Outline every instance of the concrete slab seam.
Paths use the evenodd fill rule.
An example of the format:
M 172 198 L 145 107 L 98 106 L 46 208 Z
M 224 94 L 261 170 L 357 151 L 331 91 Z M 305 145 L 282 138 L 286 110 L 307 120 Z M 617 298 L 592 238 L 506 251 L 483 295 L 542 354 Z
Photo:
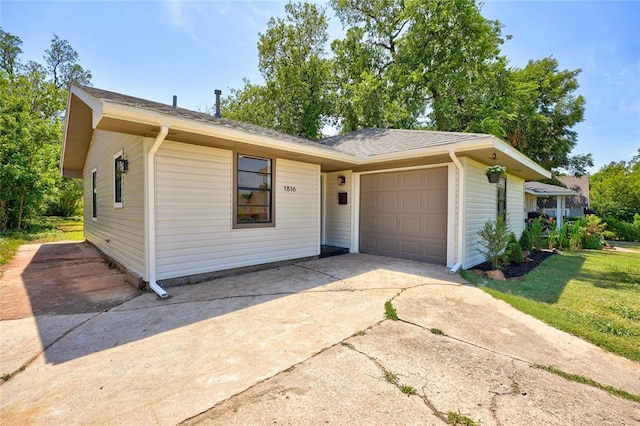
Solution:
M 472 346 L 485 351 L 511 359 L 512 361 L 516 361 L 524 364 L 531 368 L 535 368 L 536 364 L 530 361 L 525 360 L 512 355 L 507 354 L 488 348 L 482 346 L 465 340 L 454 336 L 449 335 L 445 333 L 442 337 L 448 338 L 470 346 Z M 422 330 L 431 332 L 432 331 L 423 326 L 401 318 L 399 317 L 397 321 L 413 326 L 420 328 Z M 593 386 L 618 397 L 622 397 L 619 395 L 614 394 L 616 393 L 609 392 L 597 386 Z M 603 385 L 587 377 L 587 379 L 591 380 L 597 383 L 603 387 L 613 387 L 610 385 Z M 585 383 L 575 382 L 588 386 L 592 386 Z M 563 379 L 567 380 L 566 378 Z
M 30 358 L 20 367 L 14 371 L 2 377 L 0 382 L 0 386 L 7 382 L 15 376 L 24 371 L 37 359 L 54 345 L 71 333 L 99 316 L 122 304 L 140 295 L 137 294 L 124 300 L 119 304 L 103 311 L 99 312 L 74 326 L 65 332 L 47 345 L 43 347 L 43 349 Z
M 525 360 L 512 355 L 507 354 L 488 348 L 482 346 L 451 335 L 445 333 L 445 334 L 442 336 L 480 349 L 499 355 L 504 356 L 513 360 L 518 361 L 524 363 L 528 365 L 533 365 L 530 361 Z M 431 332 L 431 330 L 419 324 L 400 318 L 398 318 L 398 321 L 417 327 L 425 331 Z
M 85 320 L 63 333 L 63 334 L 47 345 L 39 352 L 29 359 L 23 365 L 13 372 L 5 376 L 0 384 L 0 386 L 7 382 L 15 376 L 20 373 L 26 370 L 27 367 L 32 364 L 35 360 L 46 352 L 50 348 L 55 344 L 72 332 L 88 322 L 93 319 L 102 314 L 104 312 L 100 312 L 95 315 Z
M 295 263 L 291 266 L 294 266 L 314 272 L 327 276 L 331 278 L 340 282 L 344 282 L 344 279 L 334 276 L 324 271 L 322 271 L 297 263 Z

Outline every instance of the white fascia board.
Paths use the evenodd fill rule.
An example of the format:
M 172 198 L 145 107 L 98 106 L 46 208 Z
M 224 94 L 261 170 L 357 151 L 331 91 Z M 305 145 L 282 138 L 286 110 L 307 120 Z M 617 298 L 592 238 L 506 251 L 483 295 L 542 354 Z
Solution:
M 569 192 L 561 191 L 537 192 L 534 190 L 529 190 L 525 189 L 525 193 L 541 197 L 550 196 L 571 196 L 576 195 L 579 193 L 573 191 Z
M 306 146 L 263 135 L 252 134 L 242 130 L 229 128 L 209 123 L 202 123 L 186 118 L 162 114 L 130 106 L 107 102 L 99 102 L 95 107 L 87 102 L 94 112 L 94 123 L 97 123 L 102 116 L 128 121 L 132 121 L 157 126 L 166 125 L 175 130 L 188 132 L 227 139 L 268 148 L 284 150 L 295 153 L 320 157 L 326 159 L 345 162 L 357 166 L 418 157 L 423 156 L 448 155 L 452 148 L 456 152 L 461 152 L 486 148 L 495 149 L 519 162 L 524 166 L 548 178 L 552 177 L 551 173 L 506 143 L 492 136 L 486 138 L 413 150 L 380 155 L 364 158 L 360 158 L 347 154 L 318 147 Z M 96 114 L 99 114 L 98 120 L 95 120 Z
M 505 154 L 514 159 L 528 168 L 531 169 L 547 178 L 551 178 L 552 175 L 551 172 L 545 169 L 534 161 L 529 158 L 514 148 L 514 147 L 499 139 L 494 137 L 491 137 L 494 143 L 494 147 Z
M 167 125 L 173 130 L 189 132 L 208 136 L 217 137 L 268 148 L 284 150 L 291 152 L 351 163 L 354 163 L 355 158 L 349 155 L 325 149 L 302 145 L 287 141 L 280 140 L 267 136 L 254 134 L 238 129 L 234 129 L 207 123 L 198 123 L 191 119 L 161 114 L 124 105 L 109 103 L 105 103 L 102 112 L 106 118 L 107 117 L 158 126 L 162 124 Z
M 485 139 L 479 139 L 474 141 L 455 144 L 451 146 L 455 153 L 463 153 L 466 151 L 489 148 L 494 149 L 507 156 L 515 160 L 524 166 L 547 178 L 551 178 L 551 172 L 547 170 L 520 152 L 512 146 L 496 137 L 489 136 Z

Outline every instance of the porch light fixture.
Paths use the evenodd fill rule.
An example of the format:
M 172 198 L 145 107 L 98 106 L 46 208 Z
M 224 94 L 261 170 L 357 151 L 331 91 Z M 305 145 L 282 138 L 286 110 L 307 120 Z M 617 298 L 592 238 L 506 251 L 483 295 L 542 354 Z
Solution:
M 345 186 L 346 182 L 346 177 L 341 175 L 337 177 L 337 185 L 340 186 Z
M 127 173 L 128 169 L 128 161 L 127 159 L 119 158 L 117 159 L 116 160 L 116 168 L 119 172 L 123 173 Z

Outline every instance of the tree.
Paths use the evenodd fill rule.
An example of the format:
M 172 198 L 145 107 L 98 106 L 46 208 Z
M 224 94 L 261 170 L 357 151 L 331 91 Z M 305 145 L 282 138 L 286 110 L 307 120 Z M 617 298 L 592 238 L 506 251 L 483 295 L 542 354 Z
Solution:
M 478 103 L 471 99 L 478 93 L 490 93 L 486 90 L 479 90 L 478 86 L 493 87 L 485 80 L 496 73 L 489 72 L 496 62 L 501 62 L 499 46 L 502 42 L 500 23 L 483 18 L 476 3 L 470 0 L 458 0 L 446 2 L 431 0 L 404 1 L 400 0 L 333 0 L 332 4 L 344 26 L 348 28 L 346 40 L 334 42 L 332 46 L 342 72 L 337 75 L 337 81 L 344 82 L 337 92 L 342 111 L 353 115 L 337 119 L 344 124 L 342 130 L 347 131 L 369 126 L 377 118 L 380 127 L 413 128 L 424 126 L 439 130 L 463 130 L 467 123 L 461 119 L 469 108 L 474 108 Z M 375 110 L 373 118 L 368 107 L 374 97 L 383 112 Z M 361 116 L 352 116 L 361 111 Z
M 585 99 L 577 94 L 579 70 L 561 70 L 553 57 L 530 61 L 524 68 L 510 67 L 500 48 L 504 40 L 501 22 L 485 19 L 476 0 L 331 0 L 331 5 L 345 30 L 345 36 L 331 43 L 332 56 L 325 59 L 326 19 L 324 11 L 310 4 L 288 4 L 286 19 L 270 19 L 266 33 L 260 35 L 259 49 L 260 69 L 265 79 L 265 86 L 249 84 L 225 99 L 229 116 L 300 136 L 319 137 L 322 123 L 330 122 L 344 132 L 370 127 L 489 133 L 505 140 L 546 168 L 581 175 L 594 163 L 590 154 L 570 155 L 578 138 L 572 127 L 584 119 Z
M 623 161 L 610 163 L 604 166 L 597 172 L 590 177 L 590 196 L 591 208 L 604 217 L 612 217 L 622 221 L 631 222 L 635 214 L 640 214 L 640 148 L 630 162 Z
M 88 70 L 84 70 L 78 63 L 78 54 L 66 40 L 62 40 L 55 34 L 50 47 L 45 51 L 46 55 L 44 57 L 47 67 L 47 71 L 51 77 L 52 81 L 56 88 L 61 88 L 70 83 L 85 85 L 89 83 L 92 76 Z
M 65 40 L 54 37 L 49 56 L 58 58 L 55 63 L 55 74 L 50 74 L 52 61 L 49 68 L 35 62 L 21 63 L 18 56 L 22 51 L 20 38 L 0 30 L 0 57 L 2 61 L 0 72 L 0 174 L 0 230 L 11 228 L 22 228 L 25 219 L 41 214 L 46 210 L 48 204 L 58 204 L 68 197 L 78 197 L 79 182 L 63 182 L 59 172 L 59 159 L 62 134 L 62 114 L 66 100 L 66 84 L 70 82 L 87 83 L 91 74 L 76 63 L 78 55 Z
M 22 53 L 21 47 L 22 42 L 20 38 L 10 34 L 0 29 L 0 66 L 8 75 L 12 75 L 16 72 L 16 68 L 18 55 Z
M 327 39 L 327 20 L 324 9 L 310 3 L 289 3 L 285 6 L 286 18 L 270 18 L 266 32 L 260 35 L 258 45 L 260 70 L 265 81 L 265 86 L 256 86 L 245 80 L 244 88 L 233 91 L 230 97 L 225 98 L 225 115 L 231 118 L 242 118 L 250 122 L 294 135 L 312 138 L 320 138 L 324 118 L 327 114 L 329 106 L 327 85 L 328 73 L 328 64 L 324 56 Z
M 506 124 L 506 138 L 511 144 L 547 169 L 573 166 L 568 153 L 576 146 L 577 134 L 571 128 L 584 119 L 585 101 L 583 97 L 573 95 L 578 87 L 577 77 L 582 70 L 559 70 L 557 60 L 550 57 L 535 61 L 530 61 L 525 68 L 512 70 L 513 86 L 511 94 L 513 109 Z M 579 171 L 592 161 L 591 156 L 574 157 L 573 167 Z

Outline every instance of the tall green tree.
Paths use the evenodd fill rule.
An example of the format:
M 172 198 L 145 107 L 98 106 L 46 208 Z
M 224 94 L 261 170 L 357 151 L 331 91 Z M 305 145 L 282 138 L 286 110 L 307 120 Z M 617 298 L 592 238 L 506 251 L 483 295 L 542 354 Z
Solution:
M 590 199 L 591 207 L 601 216 L 607 216 L 623 221 L 631 222 L 635 214 L 640 214 L 640 148 L 637 153 L 630 162 L 621 161 L 611 163 L 602 167 L 589 178 L 590 188 Z
M 256 86 L 245 80 L 244 88 L 233 91 L 230 97 L 224 98 L 225 116 L 230 118 L 241 119 L 294 135 L 312 138 L 320 138 L 323 125 L 329 106 L 327 83 L 329 69 L 327 60 L 324 56 L 328 38 L 327 31 L 327 19 L 324 9 L 309 3 L 289 3 L 285 6 L 286 18 L 270 18 L 265 34 L 260 34 L 258 45 L 260 71 L 265 81 L 265 86 Z
M 505 140 L 548 169 L 581 175 L 594 163 L 590 154 L 570 155 L 578 139 L 573 127 L 584 119 L 585 99 L 577 94 L 579 70 L 562 70 L 553 57 L 530 61 L 524 68 L 510 67 L 500 49 L 504 39 L 501 23 L 483 18 L 479 2 L 472 0 L 331 0 L 330 4 L 345 29 L 345 36 L 331 43 L 331 57 L 325 57 L 324 46 L 327 40 L 325 11 L 311 4 L 287 4 L 287 18 L 269 20 L 267 33 L 260 35 L 259 50 L 260 68 L 266 83 L 262 86 L 245 82 L 245 87 L 234 91 L 225 101 L 226 116 L 301 136 L 320 137 L 322 123 L 330 122 L 343 132 L 373 127 L 490 133 Z
M 0 30 L 0 57 L 2 61 L 0 72 L 0 157 L 0 229 L 21 228 L 26 218 L 41 214 L 47 210 L 48 205 L 55 204 L 72 193 L 77 199 L 82 187 L 81 181 L 62 182 L 59 171 L 60 148 L 62 133 L 62 114 L 66 101 L 66 84 L 71 83 L 87 83 L 91 75 L 75 62 L 78 56 L 66 41 L 54 37 L 51 48 L 46 52 L 45 61 L 52 57 L 51 52 L 57 52 L 56 75 L 51 73 L 52 68 L 34 62 L 22 63 L 19 57 L 22 42 L 20 38 Z
M 468 124 L 461 118 L 471 114 L 465 111 L 477 105 L 474 98 L 477 93 L 486 93 L 492 82 L 487 82 L 487 77 L 496 75 L 491 70 L 495 63 L 501 62 L 499 46 L 502 42 L 500 23 L 484 19 L 473 0 L 454 0 L 445 2 L 434 0 L 333 0 L 332 5 L 347 31 L 347 37 L 341 41 L 335 41 L 332 46 L 338 63 L 337 71 L 339 112 L 345 111 L 353 116 L 338 117 L 343 125 L 342 130 L 347 131 L 369 126 L 378 116 L 378 127 L 414 128 L 425 125 L 436 130 L 460 130 Z M 375 119 L 367 106 L 375 97 L 379 109 L 373 109 Z M 360 116 L 354 116 L 353 111 L 363 111 Z
M 575 92 L 579 87 L 577 77 L 582 70 L 560 70 L 556 59 L 549 57 L 535 61 L 531 60 L 523 69 L 514 69 L 511 76 L 513 84 L 511 110 L 512 114 L 505 125 L 506 129 L 506 139 L 515 147 L 548 169 L 564 167 L 573 167 L 579 169 L 583 163 L 591 161 L 590 157 L 576 157 L 572 164 L 570 153 L 577 143 L 577 134 L 571 128 L 584 119 L 585 100 L 581 95 L 576 96 Z

